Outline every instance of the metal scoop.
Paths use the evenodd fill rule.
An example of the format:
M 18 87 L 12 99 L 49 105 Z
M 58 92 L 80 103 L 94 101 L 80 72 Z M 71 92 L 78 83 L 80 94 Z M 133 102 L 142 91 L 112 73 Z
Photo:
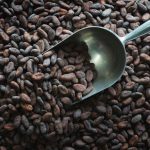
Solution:
M 115 82 L 119 80 L 122 75 L 125 68 L 126 62 L 126 56 L 125 43 L 138 37 L 150 32 L 150 21 L 148 21 L 143 24 L 130 33 L 123 37 L 120 37 L 115 33 L 109 30 L 102 27 L 93 26 L 84 28 L 79 30 L 70 36 L 53 47 L 50 49 L 58 49 L 69 43 L 71 43 L 76 42 L 76 43 L 85 41 L 84 42 L 88 45 L 89 50 L 88 51 L 91 57 L 91 62 L 95 64 L 95 66 L 97 73 L 97 77 L 93 83 L 94 88 L 92 92 L 82 98 L 82 101 L 113 85 Z

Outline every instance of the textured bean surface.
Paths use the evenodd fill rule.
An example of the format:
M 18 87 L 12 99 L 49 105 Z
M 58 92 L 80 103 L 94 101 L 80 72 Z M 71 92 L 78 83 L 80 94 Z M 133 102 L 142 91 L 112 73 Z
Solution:
M 91 81 L 95 77 L 88 65 L 84 68 L 84 64 L 87 60 L 88 56 L 78 55 L 77 51 L 89 49 L 85 45 L 80 47 L 76 46 L 75 50 L 66 47 L 56 52 L 50 51 L 42 55 L 42 53 L 70 35 L 78 29 L 92 25 L 97 26 L 102 26 L 113 31 L 120 36 L 123 36 L 139 26 L 146 21 L 150 19 L 150 4 L 149 0 L 92 0 L 94 1 L 82 0 L 51 1 L 45 0 L 14 0 L 8 1 L 0 0 L 0 150 L 30 150 L 34 149 L 39 150 L 150 150 L 150 65 L 150 35 L 148 34 L 126 44 L 126 59 L 127 65 L 123 75 L 118 82 L 108 89 L 91 98 L 89 102 L 67 111 L 64 106 L 69 106 L 74 101 L 73 97 L 80 98 L 92 90 Z

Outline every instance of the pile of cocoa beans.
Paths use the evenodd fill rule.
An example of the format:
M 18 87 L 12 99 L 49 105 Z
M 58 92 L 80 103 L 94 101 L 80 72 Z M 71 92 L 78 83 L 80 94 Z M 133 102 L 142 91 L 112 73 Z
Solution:
M 78 106 L 68 110 L 64 107 L 70 105 L 75 101 L 82 99 L 83 96 L 92 90 L 92 83 L 96 75 L 94 65 L 90 63 L 90 56 L 82 52 L 87 52 L 88 48 L 84 42 L 79 45 L 72 44 L 57 51 L 52 50 L 43 54 L 46 51 L 62 40 L 69 36 L 74 32 L 81 28 L 89 26 L 101 26 L 111 30 L 122 37 L 150 19 L 150 0 L 95 0 L 91 1 L 83 0 L 54 0 L 50 1 L 46 0 L 0 0 L 0 150 L 76 150 L 150 150 L 150 33 L 126 44 L 126 67 L 122 77 L 116 84 L 95 96 L 91 97 L 88 102 L 83 103 Z

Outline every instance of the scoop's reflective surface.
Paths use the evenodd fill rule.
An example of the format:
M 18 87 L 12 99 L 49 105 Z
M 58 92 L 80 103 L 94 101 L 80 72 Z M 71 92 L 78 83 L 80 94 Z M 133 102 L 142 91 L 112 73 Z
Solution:
M 95 65 L 95 66 L 97 73 L 97 77 L 93 84 L 94 88 L 92 92 L 83 98 L 84 99 L 88 98 L 88 97 L 101 91 L 110 86 L 116 82 L 120 76 L 124 69 L 125 63 L 125 53 L 123 45 L 122 45 L 120 40 L 116 37 L 114 38 L 114 35 L 109 31 L 102 28 L 96 27 L 88 27 L 90 28 L 85 28 L 78 33 L 74 35 L 74 40 L 83 41 L 87 44 L 89 49 L 89 53 L 91 57 L 91 63 L 92 61 Z M 113 41 L 112 42 L 112 37 L 114 40 Z
M 92 92 L 82 98 L 83 100 L 107 88 L 113 85 L 121 76 L 123 72 L 125 67 L 126 57 L 124 45 L 127 41 L 134 39 L 140 36 L 145 34 L 150 31 L 150 21 L 148 21 L 142 25 L 135 30 L 130 33 L 126 36 L 122 38 L 118 37 L 116 34 L 111 31 L 104 28 L 92 26 L 93 27 L 87 27 L 80 30 L 76 32 L 72 35 L 58 44 L 52 48 L 50 48 L 55 50 L 60 48 L 70 43 L 76 42 L 76 43 L 85 41 L 84 42 L 88 45 L 89 51 L 89 53 L 91 57 L 91 63 L 92 61 L 95 65 L 96 69 L 98 75 L 93 84 L 94 88 Z

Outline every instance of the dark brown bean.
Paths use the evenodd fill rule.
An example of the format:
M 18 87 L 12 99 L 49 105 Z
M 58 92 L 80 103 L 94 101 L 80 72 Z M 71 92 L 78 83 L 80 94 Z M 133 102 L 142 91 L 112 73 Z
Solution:
M 15 117 L 14 120 L 14 126 L 18 128 L 20 126 L 21 120 L 21 116 L 19 115 Z
M 68 90 L 65 86 L 61 85 L 58 85 L 58 89 L 61 94 L 66 95 L 68 94 Z
M 14 63 L 12 62 L 10 62 L 5 66 L 4 70 L 7 74 L 8 73 L 12 72 L 15 68 L 14 67 Z
M 61 124 L 60 120 L 56 120 L 55 123 L 55 128 L 58 133 L 59 134 L 63 134 L 63 130 L 62 123 Z
M 44 149 L 48 150 L 55 149 L 69 150 L 82 149 L 88 150 L 109 149 L 133 150 L 142 149 L 150 149 L 150 144 L 149 131 L 148 127 L 150 123 L 150 105 L 149 101 L 150 95 L 149 84 L 150 80 L 149 73 L 149 64 L 150 36 L 148 35 L 126 43 L 126 56 L 127 62 L 124 74 L 117 83 L 108 89 L 91 98 L 82 105 L 78 105 L 72 109 L 72 103 L 80 100 L 85 95 L 92 91 L 93 88 L 92 83 L 96 76 L 94 65 L 90 64 L 90 58 L 87 53 L 88 51 L 88 45 L 74 41 L 69 43 L 64 47 L 60 46 L 51 50 L 49 49 L 70 35 L 75 31 L 83 27 L 95 25 L 104 27 L 117 33 L 121 37 L 135 29 L 143 23 L 150 19 L 149 10 L 150 12 L 150 5 L 149 1 L 130 1 L 116 0 L 115 2 L 111 0 L 106 1 L 102 0 L 97 1 L 85 1 L 81 0 L 67 1 L 20 0 L 14 0 L 9 3 L 6 1 L 0 0 L 0 102 L 0 149 L 5 150 L 10 148 L 14 150 L 35 149 L 40 150 Z M 85 90 L 81 92 L 72 88 L 76 83 L 85 86 Z M 27 96 L 21 96 L 22 93 Z M 70 109 L 64 109 L 69 106 Z
M 60 116 L 60 109 L 58 105 L 55 105 L 54 110 L 54 114 L 56 117 Z
M 52 113 L 48 112 L 46 113 L 42 116 L 42 120 L 45 122 L 50 122 L 51 121 Z
M 109 139 L 108 137 L 100 137 L 96 142 L 96 144 L 100 145 L 103 144 L 107 143 Z
M 85 57 L 86 56 L 80 55 L 76 57 L 75 63 L 78 64 L 82 63 L 85 59 Z
M 117 128 L 123 129 L 121 128 L 126 128 L 128 124 L 128 122 L 126 121 L 122 121 L 120 122 L 119 122 L 117 126 L 119 127 Z
M 132 147 L 133 146 L 137 144 L 138 140 L 139 137 L 136 135 L 134 135 L 130 138 L 129 143 Z
M 28 128 L 29 126 L 29 122 L 26 116 L 24 115 L 22 115 L 21 120 L 21 121 L 24 126 L 24 127 Z
M 83 139 L 86 143 L 90 143 L 94 142 L 94 139 L 92 137 L 88 136 L 84 136 L 82 137 Z

